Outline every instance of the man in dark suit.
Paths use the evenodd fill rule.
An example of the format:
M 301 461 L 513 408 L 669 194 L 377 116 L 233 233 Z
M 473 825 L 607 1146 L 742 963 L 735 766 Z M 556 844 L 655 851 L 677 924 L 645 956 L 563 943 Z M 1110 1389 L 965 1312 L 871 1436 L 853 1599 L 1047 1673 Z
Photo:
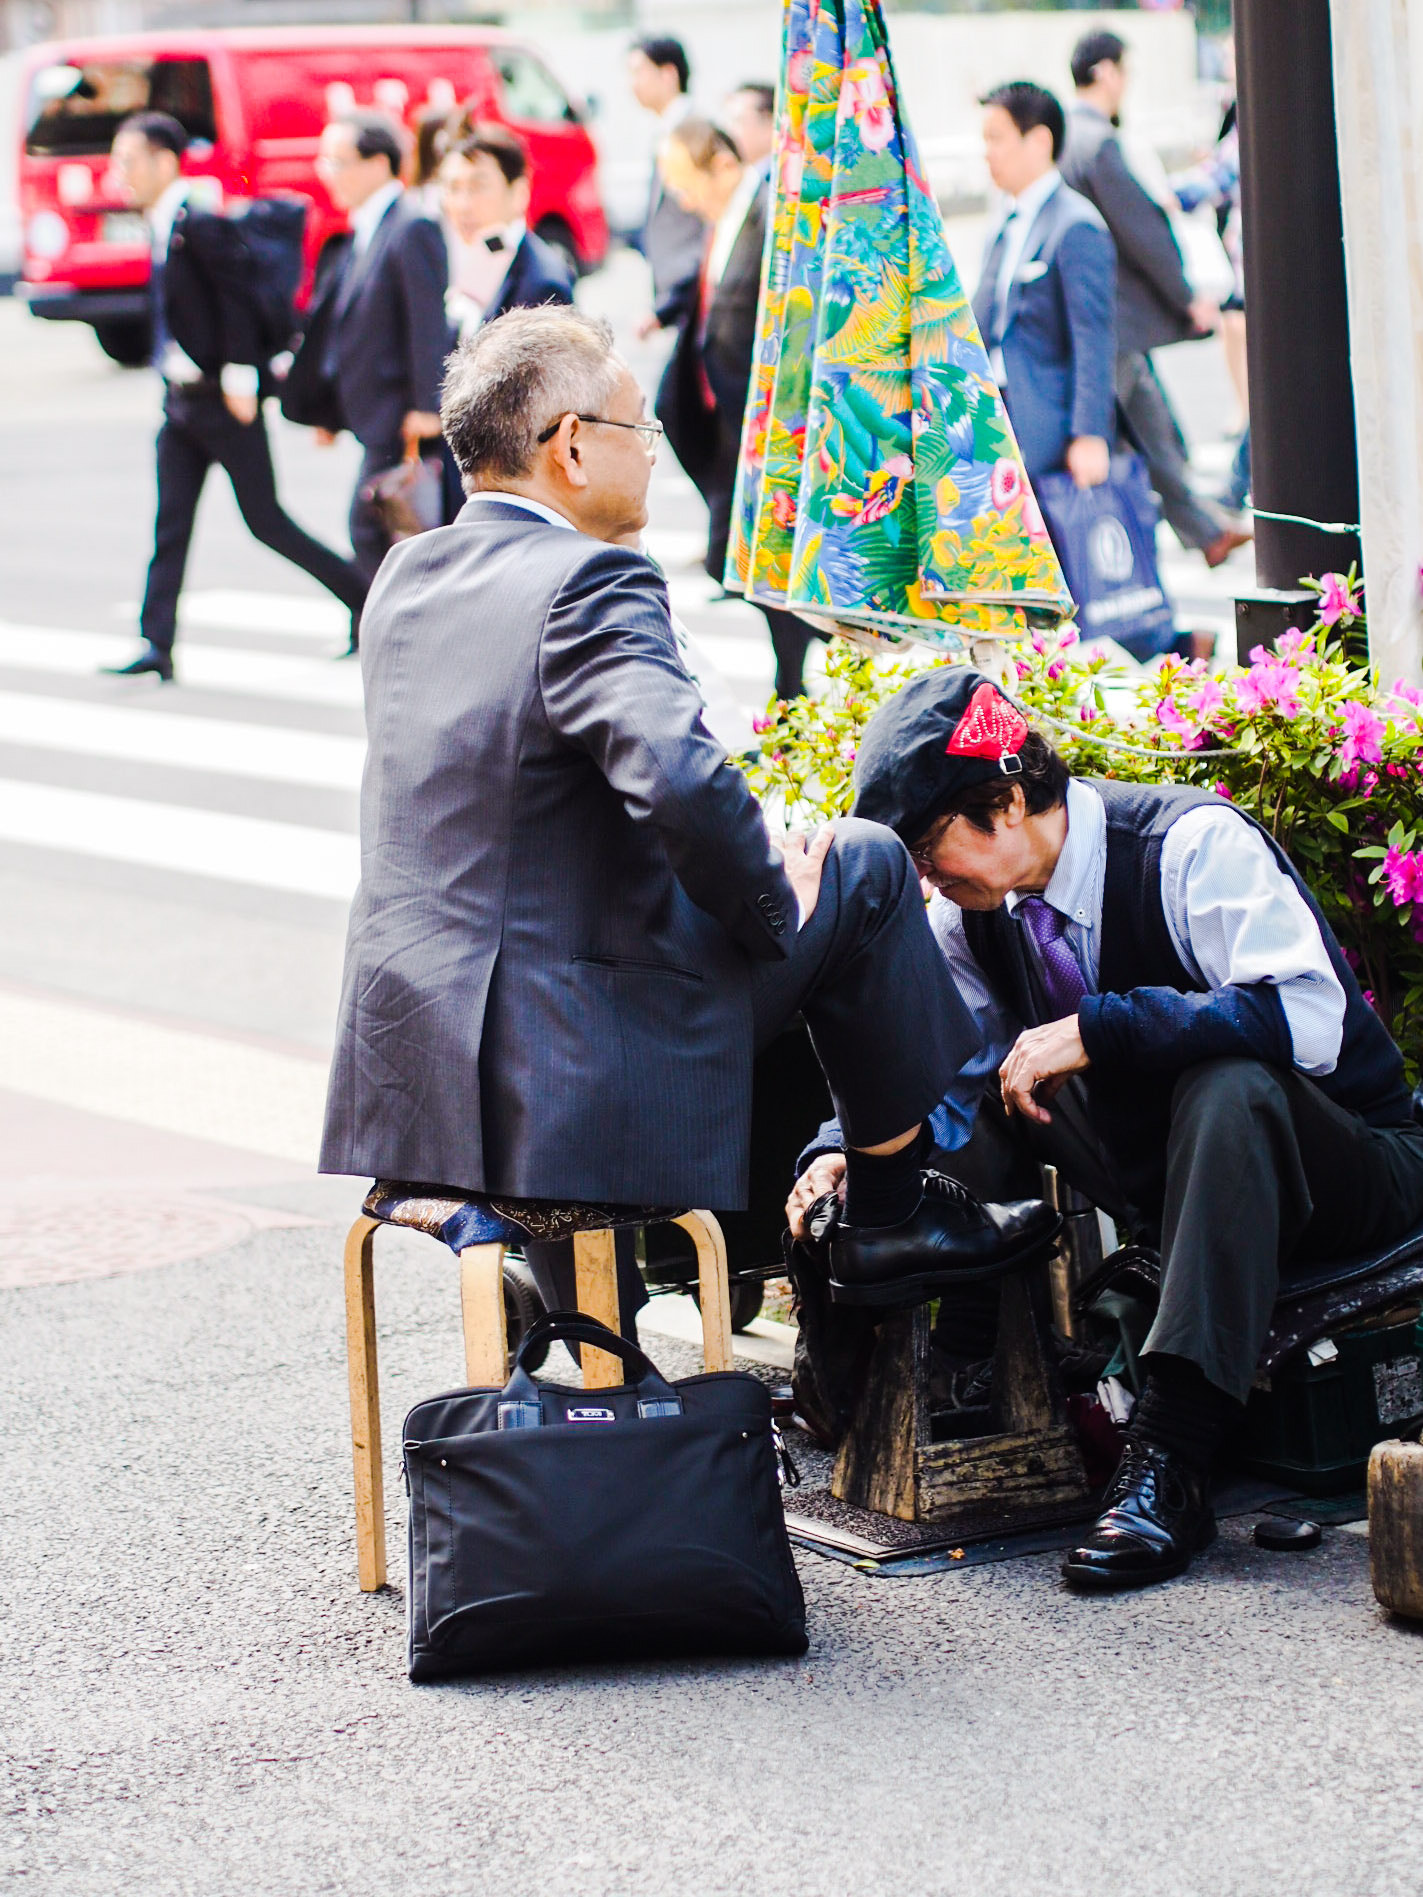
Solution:
M 1038 1204 L 987 1209 L 923 1175 L 924 1116 L 977 1044 L 926 921 L 921 889 L 906 849 L 881 827 L 848 823 L 776 846 L 744 779 L 705 728 L 656 567 L 630 544 L 642 530 L 657 427 L 606 326 L 572 310 L 515 310 L 459 345 L 444 386 L 443 423 L 471 497 L 456 524 L 401 543 L 382 566 L 364 621 L 363 658 L 370 751 L 362 794 L 362 881 L 353 907 L 321 1162 L 324 1171 L 436 1183 L 509 1197 L 734 1207 L 746 1201 L 753 1054 L 803 1011 L 847 1132 L 847 1270 L 866 1302 L 901 1296 L 904 1276 L 990 1273 L 1053 1227 Z
M 1165 517 L 1184 545 L 1200 551 L 1209 567 L 1218 566 L 1252 535 L 1232 528 L 1221 511 L 1195 494 L 1190 484 L 1184 436 L 1150 361 L 1151 349 L 1198 337 L 1217 326 L 1219 311 L 1192 292 L 1166 211 L 1130 170 L 1115 129 L 1126 85 L 1125 44 L 1115 33 L 1094 30 L 1079 41 L 1071 58 L 1076 97 L 1070 113 L 1061 169 L 1065 181 L 1095 205 L 1111 233 L 1117 251 L 1117 395 L 1143 453 Z
M 1006 209 L 988 243 L 973 306 L 1030 478 L 1066 467 L 1080 486 L 1098 485 L 1108 478 L 1115 426 L 1114 365 L 1114 263 L 1111 239 L 1099 214 L 1063 182 L 1055 164 L 1063 148 L 1064 116 L 1053 94 L 1027 80 L 1000 86 L 983 97 L 985 154 L 992 181 L 1007 197 Z
M 177 607 L 199 499 L 208 471 L 216 463 L 228 473 L 244 522 L 257 539 L 300 567 L 339 598 L 356 622 L 367 587 L 357 567 L 297 527 L 280 506 L 260 402 L 266 360 L 241 243 L 226 219 L 187 201 L 192 182 L 181 175 L 181 160 L 189 139 L 180 123 L 165 113 L 144 112 L 124 121 L 114 141 L 111 163 L 128 199 L 147 218 L 152 236 L 153 361 L 164 381 L 164 417 L 156 445 L 158 499 L 154 549 L 139 618 L 144 647 L 137 660 L 113 669 L 123 676 L 150 675 L 172 681 Z
M 351 234 L 327 245 L 308 316 L 305 339 L 289 374 L 284 409 L 291 416 L 318 422 L 320 436 L 330 441 L 344 427 L 355 434 L 364 451 L 350 514 L 350 532 L 357 563 L 371 579 L 392 542 L 380 512 L 363 496 L 376 476 L 400 463 L 408 450 L 439 435 L 439 389 L 450 338 L 444 305 L 447 276 L 445 242 L 439 227 L 406 198 L 398 175 L 403 153 L 398 128 L 378 112 L 353 112 L 334 119 L 321 133 L 316 169 L 334 202 L 351 217 Z
M 680 329 L 687 319 L 703 257 L 707 232 L 703 220 L 667 190 L 659 162 L 654 161 L 649 188 L 648 207 L 638 242 L 652 274 L 653 307 L 638 328 L 644 338 L 659 329 Z M 689 61 L 681 42 L 670 36 L 650 35 L 637 40 L 629 51 L 627 65 L 629 85 L 637 102 L 657 119 L 662 141 L 691 113 Z
M 710 236 L 703 268 L 695 285 L 690 312 L 658 394 L 657 410 L 673 449 L 708 503 L 710 520 L 706 570 L 719 583 L 723 580 L 742 427 L 754 357 L 762 253 L 764 248 L 769 191 L 765 167 L 744 163 L 730 135 L 707 119 L 687 118 L 667 137 L 660 160 L 668 190 L 704 218 Z M 784 700 L 802 694 L 805 653 L 816 633 L 797 615 L 764 607 L 776 660 L 775 694 Z

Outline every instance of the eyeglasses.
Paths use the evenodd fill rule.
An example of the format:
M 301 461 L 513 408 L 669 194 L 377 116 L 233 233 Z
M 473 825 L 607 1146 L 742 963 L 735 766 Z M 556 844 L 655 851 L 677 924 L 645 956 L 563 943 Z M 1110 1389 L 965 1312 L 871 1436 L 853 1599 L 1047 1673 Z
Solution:
M 658 421 L 624 422 L 575 412 L 575 418 L 587 424 L 602 425 L 631 430 L 637 433 L 645 450 L 651 455 L 655 455 L 658 444 L 665 431 L 662 424 Z M 538 444 L 546 444 L 557 432 L 566 416 L 562 414 L 537 437 Z
M 933 867 L 933 854 L 959 813 L 951 813 L 934 826 L 918 845 L 909 848 L 909 854 L 914 865 L 923 874 L 927 874 Z

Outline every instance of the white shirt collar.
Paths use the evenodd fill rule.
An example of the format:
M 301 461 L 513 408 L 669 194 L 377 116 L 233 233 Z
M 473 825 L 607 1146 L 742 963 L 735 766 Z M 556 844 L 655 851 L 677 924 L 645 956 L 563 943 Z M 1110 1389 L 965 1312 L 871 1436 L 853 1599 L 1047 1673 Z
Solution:
M 1077 778 L 1069 778 L 1066 798 L 1067 836 L 1052 875 L 1042 894 L 1046 901 L 1074 924 L 1084 929 L 1095 928 L 1100 920 L 1105 859 L 1106 827 L 1105 806 L 1095 790 Z M 1029 892 L 1011 892 L 1005 905 L 1013 911 Z
M 1054 193 L 1062 181 L 1061 172 L 1053 165 L 1014 199 L 1009 202 L 1008 211 L 1016 213 L 1025 232 L 1042 207 Z
M 368 248 L 376 230 L 387 210 L 403 193 L 403 184 L 393 177 L 387 184 L 382 186 L 350 214 L 350 225 L 353 233 L 355 254 L 360 255 Z
M 178 213 L 188 198 L 192 183 L 190 179 L 180 176 L 168 186 L 147 213 L 154 253 L 166 253 L 174 222 Z
M 659 135 L 664 136 L 672 131 L 688 117 L 692 110 L 692 100 L 689 94 L 683 92 L 676 95 L 658 117 Z
M 579 531 L 571 520 L 555 510 L 529 496 L 497 490 L 477 489 L 470 499 L 491 500 L 526 510 L 553 526 L 575 532 Z
M 758 166 L 746 166 L 731 199 L 716 225 L 708 254 L 705 277 L 709 290 L 719 284 L 752 205 L 763 187 L 764 178 Z

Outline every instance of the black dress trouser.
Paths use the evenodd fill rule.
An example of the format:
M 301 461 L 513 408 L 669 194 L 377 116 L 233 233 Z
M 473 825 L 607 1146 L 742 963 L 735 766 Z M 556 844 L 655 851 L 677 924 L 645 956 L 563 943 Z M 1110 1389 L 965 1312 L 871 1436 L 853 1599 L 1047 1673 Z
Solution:
M 1074 1088 L 1060 1095 L 1046 1128 L 1011 1120 L 1006 1141 L 1001 1117 L 986 1109 L 959 1166 L 951 1154 L 943 1166 L 985 1197 L 1023 1189 L 1021 1155 L 1055 1163 L 1075 1187 L 1136 1235 L 1159 1244 L 1163 1266 L 1160 1305 L 1142 1352 L 1181 1356 L 1196 1364 L 1214 1385 L 1242 1403 L 1249 1392 L 1279 1291 L 1288 1288 L 1290 1265 L 1343 1260 L 1386 1248 L 1423 1221 L 1423 1124 L 1375 1127 L 1332 1101 L 1305 1076 L 1246 1058 L 1221 1058 L 1186 1068 L 1170 1086 L 1170 1123 L 1156 1178 L 1128 1204 Z
M 858 819 L 840 819 L 823 869 L 817 905 L 783 960 L 753 964 L 750 985 L 755 1051 L 760 1053 L 799 1013 L 804 1015 L 847 1142 L 867 1148 L 897 1137 L 928 1116 L 979 1043 L 976 1030 L 927 921 L 921 886 L 906 848 L 888 828 Z M 542 1294 L 570 1302 L 573 1284 L 571 1242 L 525 1248 Z M 629 1234 L 620 1235 L 618 1276 L 625 1324 L 631 1304 L 643 1302 Z
M 170 384 L 165 394 L 164 417 L 156 442 L 158 500 L 154 545 L 140 616 L 140 630 L 146 641 L 167 653 L 174 645 L 178 603 L 198 504 L 208 471 L 216 463 L 227 473 L 244 522 L 256 539 L 302 569 L 338 598 L 353 615 L 358 617 L 368 586 L 355 565 L 309 535 L 284 512 L 278 500 L 270 448 L 261 409 L 252 424 L 242 424 L 230 413 L 216 384 L 206 383 L 192 387 Z

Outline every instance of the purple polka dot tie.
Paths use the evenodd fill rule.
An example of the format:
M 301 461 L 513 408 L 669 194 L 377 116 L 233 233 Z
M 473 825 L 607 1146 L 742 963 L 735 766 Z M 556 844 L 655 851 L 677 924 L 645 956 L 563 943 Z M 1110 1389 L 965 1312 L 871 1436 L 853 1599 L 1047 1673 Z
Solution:
M 1086 985 L 1078 963 L 1065 937 L 1069 919 L 1041 897 L 1034 896 L 1021 900 L 1016 909 L 1031 934 L 1039 952 L 1050 1019 L 1059 1019 L 1076 1014 L 1078 1004 L 1086 993 Z

